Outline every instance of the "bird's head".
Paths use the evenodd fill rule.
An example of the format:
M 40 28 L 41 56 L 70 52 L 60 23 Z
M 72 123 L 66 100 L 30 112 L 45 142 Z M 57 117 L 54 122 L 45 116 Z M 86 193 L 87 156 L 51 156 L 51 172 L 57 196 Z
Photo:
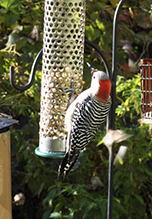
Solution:
M 111 90 L 111 82 L 108 76 L 105 72 L 97 70 L 98 69 L 93 69 L 91 66 L 91 70 L 92 76 L 91 85 L 92 95 L 100 102 L 106 103 L 108 101 Z

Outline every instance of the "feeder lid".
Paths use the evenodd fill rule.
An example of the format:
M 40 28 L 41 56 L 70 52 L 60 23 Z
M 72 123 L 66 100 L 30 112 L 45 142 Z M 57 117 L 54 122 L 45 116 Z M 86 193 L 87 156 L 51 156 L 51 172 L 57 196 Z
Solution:
M 12 117 L 6 114 L 2 113 L 0 113 L 0 132 L 4 132 L 2 130 L 9 127 L 14 124 L 19 122 L 17 121 L 19 120 L 12 119 Z

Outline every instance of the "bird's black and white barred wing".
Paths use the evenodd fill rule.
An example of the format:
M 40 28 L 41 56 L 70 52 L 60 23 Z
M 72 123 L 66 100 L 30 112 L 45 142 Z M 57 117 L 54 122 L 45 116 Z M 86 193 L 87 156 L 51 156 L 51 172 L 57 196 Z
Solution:
M 74 148 L 78 148 L 79 150 L 83 150 L 87 145 L 95 134 L 97 130 L 98 130 L 100 126 L 105 120 L 109 112 L 111 105 L 111 97 L 106 104 L 102 103 L 100 103 L 95 99 L 93 99 L 90 95 L 82 104 L 78 103 L 73 115 L 71 132 L 70 139 L 70 151 Z

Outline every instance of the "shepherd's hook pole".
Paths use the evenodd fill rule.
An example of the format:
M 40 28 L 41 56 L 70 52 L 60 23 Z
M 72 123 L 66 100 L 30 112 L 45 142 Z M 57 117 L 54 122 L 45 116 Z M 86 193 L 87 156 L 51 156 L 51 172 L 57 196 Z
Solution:
M 113 39 L 112 58 L 112 87 L 111 91 L 112 99 L 112 105 L 110 115 L 110 122 L 109 129 L 115 129 L 115 107 L 116 89 L 116 76 L 117 58 L 117 32 L 118 20 L 119 14 L 123 4 L 124 4 L 125 0 L 121 0 L 118 5 L 115 12 L 113 22 Z M 112 145 L 109 149 L 109 168 L 108 187 L 108 204 L 107 215 L 107 219 L 112 219 L 112 210 L 113 192 L 113 167 L 114 149 L 114 145 Z

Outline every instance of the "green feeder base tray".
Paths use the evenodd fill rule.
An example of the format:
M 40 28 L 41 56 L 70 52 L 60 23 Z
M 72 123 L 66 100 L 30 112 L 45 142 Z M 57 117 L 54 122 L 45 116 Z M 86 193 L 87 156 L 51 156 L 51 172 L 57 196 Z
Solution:
M 49 158 L 55 158 L 53 159 L 58 158 L 63 158 L 65 156 L 65 152 L 42 152 L 38 149 L 40 148 L 38 146 L 35 150 L 35 154 L 42 157 Z

